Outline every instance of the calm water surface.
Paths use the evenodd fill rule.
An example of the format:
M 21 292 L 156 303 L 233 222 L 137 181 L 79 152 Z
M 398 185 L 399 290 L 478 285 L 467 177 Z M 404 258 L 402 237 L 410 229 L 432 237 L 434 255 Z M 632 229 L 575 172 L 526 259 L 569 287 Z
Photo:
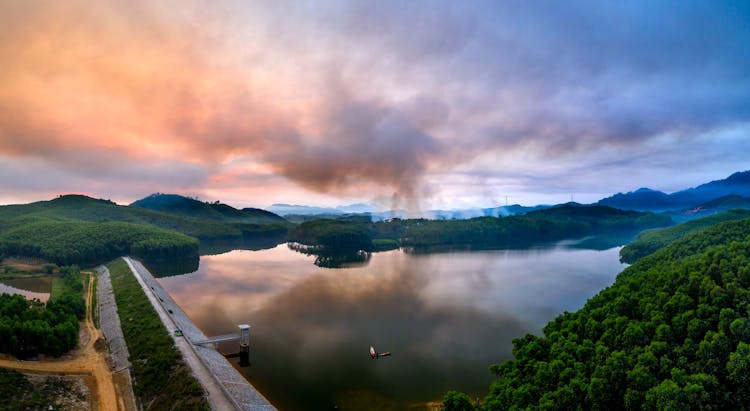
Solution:
M 0 280 L 0 294 L 6 293 L 11 294 L 17 294 L 22 295 L 28 299 L 37 299 L 45 303 L 49 298 L 52 286 L 52 280 L 51 276 L 46 278 L 28 278 L 4 280 Z
M 601 251 L 555 247 L 550 249 L 482 251 L 413 255 L 398 250 L 373 254 L 367 266 L 338 269 L 316 268 L 313 257 L 295 252 L 283 244 L 263 251 L 234 251 L 219 255 L 201 257 L 198 272 L 159 279 L 164 287 L 208 336 L 235 331 L 238 323 L 251 323 L 251 366 L 243 369 L 249 380 L 281 410 L 326 409 L 399 409 L 423 407 L 426 402 L 440 399 L 447 389 L 458 389 L 482 397 L 493 378 L 487 370 L 488 365 L 511 358 L 512 340 L 529 332 L 539 334 L 543 326 L 561 312 L 579 309 L 586 300 L 610 284 L 623 267 L 618 260 L 619 247 Z M 367 352 L 371 344 L 381 351 L 391 351 L 393 356 L 371 361 Z M 224 346 L 224 351 L 233 351 L 234 346 Z

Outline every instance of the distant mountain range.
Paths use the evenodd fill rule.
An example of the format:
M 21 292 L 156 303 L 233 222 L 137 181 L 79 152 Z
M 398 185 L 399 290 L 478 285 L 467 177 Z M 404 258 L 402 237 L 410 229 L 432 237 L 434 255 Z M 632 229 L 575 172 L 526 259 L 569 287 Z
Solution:
M 379 211 L 375 206 L 368 204 L 358 203 L 344 206 L 330 207 L 321 207 L 302 205 L 278 204 L 274 204 L 265 209 L 271 212 L 280 215 L 333 215 L 356 214 L 375 213 Z
M 617 208 L 645 211 L 690 210 L 701 206 L 705 207 L 712 207 L 723 202 L 729 205 L 733 200 L 736 204 L 745 203 L 736 198 L 750 197 L 750 171 L 736 172 L 726 179 L 713 181 L 695 187 L 669 194 L 647 188 L 643 188 L 627 193 L 619 193 L 601 200 L 596 204 L 605 205 Z M 729 199 L 717 200 L 728 196 L 735 196 Z M 711 201 L 720 201 L 712 206 Z
M 355 215 L 369 215 L 375 221 L 397 218 L 422 218 L 439 220 L 446 219 L 464 219 L 487 216 L 493 217 L 514 215 L 551 207 L 547 205 L 540 205 L 529 207 L 516 204 L 512 205 L 486 208 L 473 208 L 441 210 L 428 210 L 415 213 L 400 209 L 396 210 L 379 211 L 374 205 L 359 203 L 344 206 L 332 207 L 321 207 L 301 205 L 274 204 L 266 209 L 284 217 L 304 216 L 309 217 L 335 217 Z M 293 217 L 292 220 L 300 220 Z
M 626 193 L 618 193 L 594 203 L 624 210 L 666 212 L 677 222 L 713 214 L 732 209 L 750 209 L 750 170 L 735 173 L 725 179 L 714 181 L 670 194 L 648 188 L 642 188 Z M 528 212 L 552 207 L 548 205 L 527 206 L 515 205 L 484 208 L 472 208 L 422 211 L 415 214 L 404 210 L 391 210 L 383 211 L 371 204 L 359 203 L 351 205 L 334 207 L 319 207 L 303 205 L 275 204 L 266 209 L 295 222 L 300 222 L 314 218 L 351 216 L 356 215 L 368 215 L 375 221 L 397 218 L 422 218 L 438 220 L 449 219 L 464 219 L 487 216 L 504 216 L 524 214 Z
M 642 188 L 626 193 L 619 193 L 601 200 L 594 204 L 628 210 L 662 212 L 668 212 L 677 221 L 695 218 L 735 208 L 750 208 L 750 171 L 736 172 L 726 179 L 714 181 L 670 194 L 648 188 Z M 267 208 L 267 210 L 295 221 L 300 222 L 313 217 L 337 217 L 355 215 L 370 215 L 374 221 L 396 218 L 465 219 L 486 216 L 504 216 L 524 214 L 528 212 L 552 207 L 548 205 L 527 206 L 515 205 L 484 208 L 472 208 L 422 211 L 415 214 L 404 210 L 392 210 L 382 211 L 372 204 L 358 203 L 352 205 L 333 207 L 319 207 L 303 205 L 275 204 Z

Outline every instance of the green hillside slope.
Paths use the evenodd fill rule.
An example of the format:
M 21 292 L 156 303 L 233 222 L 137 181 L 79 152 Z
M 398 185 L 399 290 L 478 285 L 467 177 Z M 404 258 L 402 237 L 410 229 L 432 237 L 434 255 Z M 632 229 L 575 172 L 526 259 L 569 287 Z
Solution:
M 175 215 L 223 222 L 257 224 L 272 224 L 287 223 L 284 218 L 268 211 L 251 208 L 239 210 L 228 205 L 217 202 L 213 203 L 204 202 L 194 199 L 178 195 L 157 193 L 132 203 L 131 206 L 162 212 Z
M 620 210 L 605 206 L 584 206 L 573 204 L 568 204 L 535 211 L 522 215 L 498 218 L 492 217 L 483 217 L 466 220 L 426 220 L 407 225 L 403 232 L 402 245 L 419 247 L 443 245 L 467 245 L 483 247 L 498 247 L 515 246 L 573 238 L 577 238 L 590 235 L 668 226 L 672 224 L 672 220 L 666 216 L 655 214 Z
M 750 197 L 744 197 L 737 195 L 728 195 L 702 204 L 696 207 L 702 209 L 714 209 L 719 210 L 742 209 L 750 209 Z
M 88 265 L 103 262 L 124 254 L 131 254 L 155 261 L 176 258 L 187 258 L 193 261 L 197 258 L 199 239 L 202 247 L 211 250 L 218 244 L 227 249 L 241 248 L 248 244 L 252 246 L 269 238 L 278 243 L 285 235 L 288 223 L 278 224 L 260 224 L 209 220 L 178 215 L 136 207 L 121 206 L 107 200 L 95 199 L 80 195 L 64 195 L 50 201 L 42 201 L 29 204 L 0 206 L 0 253 L 7 255 L 20 255 L 44 258 L 60 264 L 73 264 Z
M 627 263 L 632 263 L 640 258 L 650 254 L 672 242 L 685 236 L 726 221 L 736 220 L 750 217 L 750 210 L 733 210 L 726 212 L 690 221 L 671 227 L 645 231 L 638 236 L 636 240 L 626 246 L 620 251 L 621 261 Z
M 614 284 L 591 299 L 578 312 L 562 314 L 544 328 L 542 337 L 530 335 L 514 340 L 514 359 L 491 367 L 497 377 L 481 407 L 488 410 L 527 409 L 680 409 L 747 409 L 750 405 L 750 392 L 746 389 L 750 376 L 750 218 L 723 223 L 686 236 L 640 260 L 620 274 Z
M 176 232 L 143 225 L 120 222 L 43 221 L 39 221 L 10 229 L 0 233 L 0 254 L 38 257 L 62 265 L 78 264 L 84 266 L 90 266 L 105 262 L 122 255 L 132 255 L 152 260 L 162 260 L 170 258 L 181 258 L 198 255 L 198 240 Z
M 121 206 L 109 201 L 96 199 L 80 195 L 64 195 L 53 200 L 21 205 L 0 206 L 0 231 L 38 221 L 87 221 L 91 222 L 116 221 L 148 225 L 179 232 L 203 240 L 215 241 L 240 240 L 256 233 L 263 235 L 271 231 L 286 231 L 286 224 L 267 224 L 233 223 L 182 216 L 138 207 Z

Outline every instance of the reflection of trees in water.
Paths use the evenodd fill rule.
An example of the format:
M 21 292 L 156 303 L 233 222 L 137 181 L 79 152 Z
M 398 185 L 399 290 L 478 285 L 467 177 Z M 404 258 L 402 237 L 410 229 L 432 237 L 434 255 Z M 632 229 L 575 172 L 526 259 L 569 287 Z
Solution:
M 262 234 L 250 235 L 246 235 L 241 239 L 220 239 L 208 240 L 204 239 L 200 241 L 199 251 L 200 255 L 216 255 L 225 253 L 236 250 L 260 250 L 273 248 L 286 241 L 286 232 L 272 232 Z
M 417 260 L 398 260 L 376 272 L 355 270 L 315 275 L 276 296 L 253 314 L 253 327 L 258 331 L 252 343 L 255 351 L 251 355 L 252 369 L 246 370 L 281 409 L 333 409 L 335 404 L 341 409 L 406 409 L 412 404 L 440 398 L 447 389 L 458 389 L 470 392 L 485 390 L 493 377 L 483 369 L 489 364 L 511 356 L 511 340 L 528 332 L 528 327 L 512 315 L 492 313 L 474 307 L 450 304 L 443 306 L 425 298 L 422 292 L 432 278 Z M 375 361 L 369 357 L 368 349 L 371 344 L 379 350 L 394 352 L 392 357 Z
M 271 233 L 254 235 L 245 235 L 244 239 L 206 240 L 200 240 L 199 251 L 200 255 L 216 255 L 226 253 L 235 250 L 256 250 L 271 249 L 282 243 L 286 240 L 286 233 L 272 232 Z M 180 275 L 194 272 L 198 270 L 199 266 L 199 256 L 185 258 L 153 261 L 147 260 L 142 261 L 153 274 L 156 278 Z
M 342 254 L 330 253 L 318 254 L 314 262 L 316 266 L 327 268 L 340 268 L 366 265 L 369 261 L 371 257 L 371 252 L 360 251 L 353 253 L 348 253 Z
M 489 244 L 452 244 L 424 245 L 400 247 L 405 253 L 417 255 L 468 251 L 505 250 L 553 250 L 559 248 L 604 251 L 615 247 L 619 247 L 629 243 L 635 238 L 639 231 L 630 229 L 615 231 L 582 237 L 558 241 L 531 242 L 522 242 L 501 246 Z
M 312 255 L 316 256 L 314 263 L 316 266 L 326 268 L 343 268 L 367 265 L 371 257 L 371 253 L 363 250 L 353 251 L 345 251 L 337 250 L 321 246 L 313 246 L 290 242 L 287 245 L 289 249 L 308 255 Z
M 155 277 L 159 278 L 180 275 L 194 272 L 198 270 L 199 266 L 199 257 L 197 256 L 188 258 L 154 261 L 142 260 L 144 264 Z
M 494 378 L 486 369 L 487 365 L 512 357 L 512 340 L 528 332 L 541 333 L 541 326 L 564 310 L 583 302 L 603 287 L 601 281 L 610 284 L 619 266 L 616 253 L 565 253 L 571 248 L 564 245 L 503 253 L 456 253 L 414 257 L 401 252 L 379 253 L 365 268 L 328 270 L 308 266 L 311 259 L 289 254 L 296 251 L 318 256 L 319 249 L 290 244 L 273 251 L 273 258 L 260 258 L 256 276 L 245 278 L 242 270 L 255 264 L 254 253 L 245 253 L 242 259 L 226 259 L 236 270 L 217 264 L 212 269 L 217 271 L 215 275 L 194 277 L 194 287 L 180 287 L 184 301 L 195 302 L 193 318 L 208 333 L 221 334 L 232 330 L 240 322 L 250 322 L 253 328 L 250 359 L 253 366 L 245 370 L 253 384 L 282 409 L 407 409 L 415 403 L 439 399 L 448 388 L 483 395 Z M 393 356 L 382 360 L 371 360 L 367 349 L 372 345 L 378 350 L 393 352 Z M 201 298 L 209 284 L 220 292 L 212 299 Z

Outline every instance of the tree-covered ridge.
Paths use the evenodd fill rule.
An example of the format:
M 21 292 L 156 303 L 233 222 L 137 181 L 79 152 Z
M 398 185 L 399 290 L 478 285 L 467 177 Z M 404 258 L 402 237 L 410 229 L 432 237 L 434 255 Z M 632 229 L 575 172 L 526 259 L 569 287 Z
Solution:
M 217 202 L 203 202 L 195 199 L 173 194 L 156 193 L 131 203 L 131 206 L 183 216 L 216 221 L 255 224 L 283 224 L 287 222 L 283 217 L 268 211 L 254 208 L 236 209 L 228 205 Z
M 503 247 L 525 245 L 559 240 L 609 232 L 667 226 L 673 223 L 669 217 L 655 214 L 620 210 L 604 206 L 585 206 L 574 204 L 568 204 L 530 212 L 524 215 L 505 217 L 482 217 L 466 220 L 421 220 L 414 224 L 410 224 L 404 229 L 402 245 L 419 247 L 441 245 L 471 245 L 483 247 Z
M 288 240 L 310 246 L 317 246 L 328 249 L 332 249 L 344 252 L 351 251 L 355 252 L 360 250 L 371 251 L 373 247 L 372 241 L 373 231 L 372 229 L 373 225 L 368 221 L 347 220 L 333 219 L 317 219 L 300 224 L 290 231 Z
M 236 222 L 218 221 L 179 215 L 137 207 L 121 206 L 107 200 L 101 200 L 79 195 L 65 195 L 52 200 L 20 205 L 0 206 L 0 231 L 39 221 L 87 221 L 91 222 L 114 221 L 148 225 L 179 232 L 203 240 L 240 240 L 258 233 L 262 235 L 272 230 L 286 231 L 286 225 L 280 223 L 272 224 L 257 224 L 250 222 Z
M 654 252 L 670 243 L 687 235 L 717 224 L 727 221 L 742 219 L 750 217 L 750 210 L 733 210 L 718 214 L 689 221 L 680 224 L 672 227 L 649 230 L 639 234 L 636 240 L 627 245 L 620 251 L 621 261 L 627 263 L 632 263 L 641 258 Z
M 246 222 L 215 221 L 183 216 L 136 207 L 120 206 L 108 200 L 95 199 L 80 195 L 65 195 L 52 200 L 20 205 L 0 206 L 0 255 L 18 255 L 43 258 L 62 264 L 97 264 L 128 253 L 153 261 L 168 258 L 180 258 L 197 259 L 197 238 L 201 243 L 201 249 L 210 248 L 216 244 L 229 244 L 231 248 L 241 248 L 271 241 L 277 244 L 283 240 L 288 228 L 287 224 L 257 224 Z
M 738 195 L 730 194 L 699 205 L 694 209 L 688 211 L 699 212 L 703 210 L 709 210 L 707 211 L 718 210 L 748 209 L 750 209 L 750 197 L 745 197 Z
M 624 230 L 633 230 L 670 225 L 672 221 L 669 217 L 655 214 L 620 210 L 604 206 L 585 206 L 574 204 L 568 204 L 508 217 L 483 217 L 461 220 L 396 219 L 373 223 L 366 218 L 332 219 L 322 219 L 305 222 L 294 228 L 289 235 L 290 240 L 308 245 L 369 251 L 374 248 L 373 242 L 380 244 L 387 240 L 392 244 L 410 247 L 458 246 L 495 247 L 515 247 Z
M 183 234 L 143 225 L 119 222 L 44 221 L 38 221 L 0 232 L 0 254 L 38 257 L 62 265 L 76 264 L 81 265 L 95 265 L 123 255 L 131 255 L 154 260 L 198 255 L 198 240 Z
M 489 410 L 524 409 L 747 409 L 750 405 L 750 393 L 745 389 L 750 380 L 750 225 L 750 218 L 725 223 L 685 237 L 640 260 L 620 274 L 614 284 L 591 299 L 578 312 L 562 314 L 543 329 L 544 337 L 530 335 L 514 340 L 514 359 L 489 368 L 498 376 L 481 408 Z

